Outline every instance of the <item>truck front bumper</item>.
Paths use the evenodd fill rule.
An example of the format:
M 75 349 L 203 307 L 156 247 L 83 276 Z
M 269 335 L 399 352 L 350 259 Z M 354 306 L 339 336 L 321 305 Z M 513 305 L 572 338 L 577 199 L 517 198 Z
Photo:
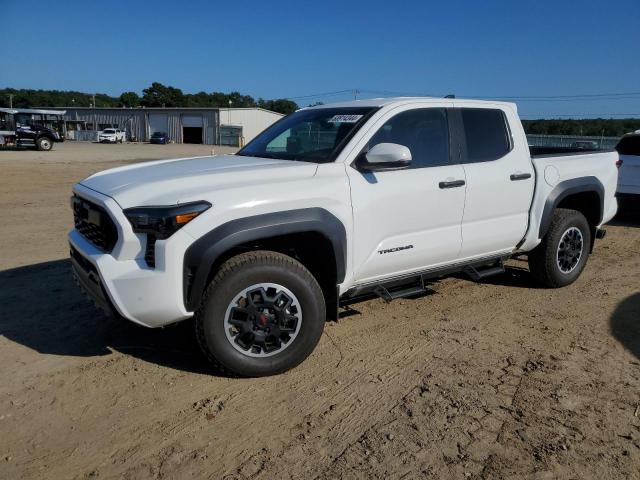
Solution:
M 144 326 L 153 328 L 167 325 L 191 317 L 193 313 L 187 311 L 184 305 L 181 272 L 172 273 L 153 269 L 144 264 L 144 259 L 136 259 L 121 261 L 99 250 L 74 229 L 69 234 L 72 267 L 74 275 L 81 288 L 93 299 L 96 304 L 108 313 L 116 313 L 129 320 Z
M 70 247 L 72 268 L 77 281 L 85 292 L 100 306 L 107 311 L 115 311 L 119 315 L 131 321 L 149 327 L 160 327 L 186 319 L 194 315 L 185 308 L 183 289 L 183 260 L 185 251 L 193 241 L 192 237 L 182 230 L 175 233 L 170 239 L 156 242 L 155 247 L 156 266 L 151 268 L 145 261 L 145 236 L 133 232 L 120 207 L 113 199 L 77 184 L 73 191 L 79 196 L 98 205 L 106 211 L 117 226 L 118 238 L 116 245 L 110 253 L 106 253 L 75 229 L 70 232 L 68 236 Z

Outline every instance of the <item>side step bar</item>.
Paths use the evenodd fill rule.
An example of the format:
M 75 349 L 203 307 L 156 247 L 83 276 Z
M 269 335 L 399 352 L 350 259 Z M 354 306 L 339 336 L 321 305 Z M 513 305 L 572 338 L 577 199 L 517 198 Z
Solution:
M 479 281 L 490 276 L 496 275 L 505 272 L 505 268 L 502 259 L 495 263 L 497 264 L 477 268 L 473 266 L 464 267 L 463 272 L 467 275 L 474 281 Z
M 398 288 L 390 290 L 381 284 L 374 289 L 373 293 L 388 303 L 395 299 L 408 297 L 424 293 L 430 290 L 424 285 L 424 279 L 420 276 L 418 284 Z
M 425 285 L 426 282 L 453 274 L 464 272 L 476 281 L 489 276 L 505 272 L 503 262 L 510 258 L 510 254 L 505 256 L 484 258 L 467 265 L 455 264 L 432 270 L 425 271 L 382 281 L 378 283 L 367 284 L 354 287 L 338 298 L 338 306 L 343 307 L 375 298 L 382 298 L 386 303 L 398 298 L 404 298 L 433 291 Z

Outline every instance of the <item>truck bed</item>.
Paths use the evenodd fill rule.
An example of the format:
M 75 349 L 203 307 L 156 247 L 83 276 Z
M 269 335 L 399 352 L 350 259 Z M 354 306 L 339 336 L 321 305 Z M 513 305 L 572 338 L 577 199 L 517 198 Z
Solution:
M 571 147 L 551 147 L 529 146 L 530 153 L 533 159 L 534 158 L 556 156 L 572 155 L 587 154 L 592 153 L 605 152 L 605 150 L 601 150 L 591 149 L 583 149 Z M 611 150 L 606 150 L 607 151 L 613 151 Z

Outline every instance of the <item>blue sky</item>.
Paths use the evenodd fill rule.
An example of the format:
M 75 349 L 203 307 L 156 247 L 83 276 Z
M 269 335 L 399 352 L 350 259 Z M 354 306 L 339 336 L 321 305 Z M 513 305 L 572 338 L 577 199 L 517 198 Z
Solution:
M 57 89 L 116 94 L 129 90 L 140 91 L 155 80 L 187 91 L 236 91 L 264 98 L 291 97 L 302 105 L 317 101 L 352 99 L 351 89 L 360 89 L 362 98 L 392 94 L 448 94 L 469 97 L 504 97 L 576 95 L 640 92 L 640 0 L 580 1 L 516 1 L 470 0 L 424 1 L 248 1 L 199 1 L 107 2 L 62 0 L 21 2 L 0 0 L 0 42 L 3 60 L 0 66 L 0 87 Z M 625 113 L 640 117 L 640 94 L 629 96 L 517 100 L 521 114 L 527 116 L 574 115 L 593 116 Z M 298 97 L 327 92 L 344 92 L 305 98 Z

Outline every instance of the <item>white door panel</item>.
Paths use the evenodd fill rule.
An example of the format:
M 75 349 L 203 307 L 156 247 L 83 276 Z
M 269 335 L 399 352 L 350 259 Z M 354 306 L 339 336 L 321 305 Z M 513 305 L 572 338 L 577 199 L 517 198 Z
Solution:
M 372 173 L 363 173 L 348 167 L 351 187 L 354 218 L 354 266 L 356 282 L 360 283 L 453 261 L 458 257 L 461 245 L 461 222 L 465 196 L 465 187 L 441 189 L 438 184 L 443 181 L 464 180 L 464 170 L 458 165 Z
M 515 247 L 526 232 L 534 185 L 533 167 L 527 156 L 529 172 L 526 171 L 527 165 L 521 165 L 518 154 L 512 152 L 500 160 L 464 165 L 467 181 L 467 194 L 462 225 L 463 243 L 461 257 L 467 257 Z M 531 173 L 531 178 L 517 181 L 510 180 L 510 173 Z

